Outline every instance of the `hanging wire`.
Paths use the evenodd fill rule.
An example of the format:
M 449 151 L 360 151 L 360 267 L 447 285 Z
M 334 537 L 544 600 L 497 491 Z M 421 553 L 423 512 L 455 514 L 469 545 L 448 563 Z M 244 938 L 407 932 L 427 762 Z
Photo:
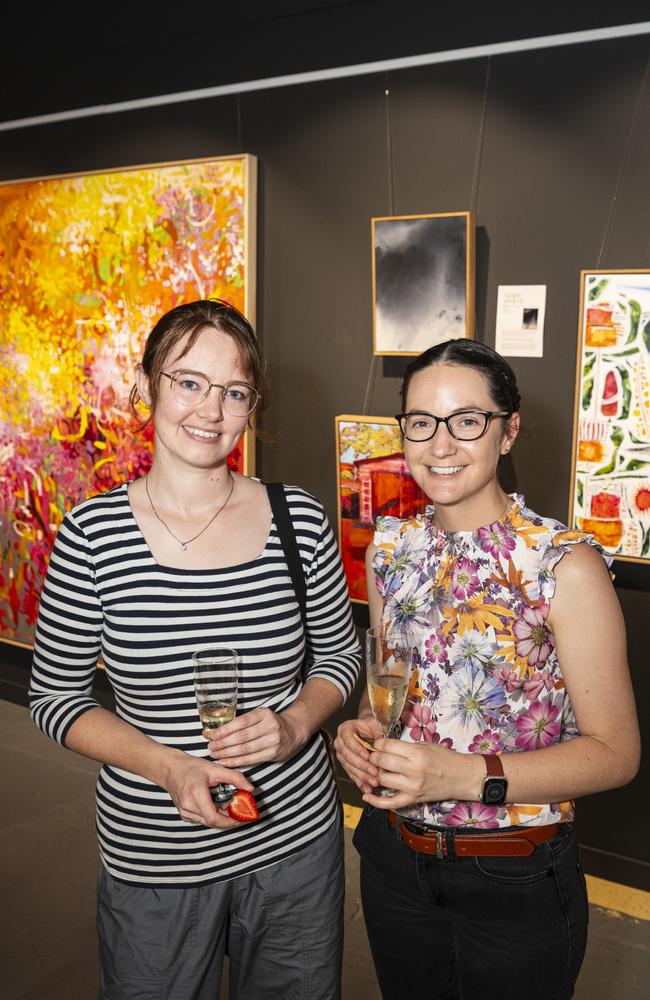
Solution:
M 477 210 L 480 174 L 482 166 L 487 113 L 488 97 L 492 57 L 488 55 L 484 83 L 482 104 L 477 141 L 470 199 L 470 210 L 475 213 Z
M 395 211 L 394 206 L 394 178 L 393 167 L 390 89 L 387 71 L 384 75 L 385 142 L 386 148 L 387 182 L 388 206 L 388 215 L 393 216 Z M 371 359 L 361 414 L 368 415 L 372 394 L 374 388 L 378 356 L 373 354 Z
M 388 73 L 385 73 L 385 124 L 387 171 L 388 195 L 388 210 L 389 216 L 394 216 L 394 183 L 393 162 L 392 139 L 390 91 Z
M 621 164 L 607 218 L 605 225 L 601 244 L 596 264 L 596 269 L 600 269 L 611 239 L 617 213 L 622 188 L 630 157 L 632 145 L 640 115 L 643 98 L 650 70 L 650 56 L 649 56 L 637 98 L 628 136 L 623 153 Z
M 243 153 L 242 134 L 242 126 L 241 103 L 241 93 L 236 93 L 236 110 L 237 132 L 237 149 L 239 153 Z

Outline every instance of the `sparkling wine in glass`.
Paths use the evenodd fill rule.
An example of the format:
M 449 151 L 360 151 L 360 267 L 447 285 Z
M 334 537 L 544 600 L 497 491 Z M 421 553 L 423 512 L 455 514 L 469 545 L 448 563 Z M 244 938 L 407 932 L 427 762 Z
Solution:
M 383 737 L 391 737 L 393 727 L 399 720 L 403 710 L 408 691 L 411 669 L 411 648 L 408 636 L 402 632 L 382 626 L 376 626 L 366 631 L 366 666 L 368 691 L 372 713 L 380 726 Z M 377 795 L 394 795 L 396 790 L 380 787 L 374 790 Z
M 236 717 L 239 657 L 235 649 L 227 647 L 212 647 L 197 651 L 192 656 L 194 671 L 194 685 L 197 705 L 203 730 L 217 730 Z M 230 784 L 220 784 L 211 788 L 212 797 L 218 805 L 226 803 L 233 797 L 236 787 Z

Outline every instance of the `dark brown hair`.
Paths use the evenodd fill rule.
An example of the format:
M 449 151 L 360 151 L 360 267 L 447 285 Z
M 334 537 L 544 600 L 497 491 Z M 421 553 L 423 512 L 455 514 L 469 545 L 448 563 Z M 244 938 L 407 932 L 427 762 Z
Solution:
M 402 410 L 406 412 L 406 402 L 410 383 L 413 376 L 422 370 L 437 364 L 464 366 L 475 368 L 481 373 L 487 382 L 490 395 L 496 407 L 510 415 L 520 410 L 521 399 L 513 370 L 503 357 L 490 347 L 477 341 L 466 339 L 453 339 L 434 346 L 423 352 L 407 366 L 401 389 L 401 400 Z
M 201 330 L 207 326 L 232 337 L 238 345 L 242 366 L 247 377 L 257 390 L 259 397 L 256 412 L 261 412 L 268 405 L 269 393 L 265 364 L 256 335 L 251 325 L 241 312 L 223 300 L 215 298 L 195 301 L 174 307 L 159 319 L 148 336 L 141 364 L 148 381 L 150 394 L 149 406 L 152 412 L 155 408 L 158 398 L 161 375 L 174 348 L 186 337 L 185 350 L 189 350 L 196 341 Z M 136 405 L 142 400 L 134 384 L 129 399 L 131 412 L 142 428 L 150 417 L 142 421 Z

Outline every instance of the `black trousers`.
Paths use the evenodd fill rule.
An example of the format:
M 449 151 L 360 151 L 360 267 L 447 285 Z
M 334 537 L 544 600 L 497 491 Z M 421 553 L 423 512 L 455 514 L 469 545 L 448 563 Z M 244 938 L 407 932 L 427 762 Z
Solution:
M 526 857 L 437 858 L 417 852 L 399 840 L 382 810 L 366 809 L 355 833 L 354 843 L 361 857 L 361 893 L 368 935 L 383 1000 L 566 1000 L 570 999 L 585 952 L 588 910 L 585 882 L 571 825 L 563 824 L 556 836 Z

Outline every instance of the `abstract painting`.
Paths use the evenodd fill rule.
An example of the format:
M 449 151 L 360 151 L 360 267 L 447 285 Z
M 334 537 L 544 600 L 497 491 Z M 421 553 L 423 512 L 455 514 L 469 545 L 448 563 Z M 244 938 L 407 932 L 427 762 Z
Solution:
M 475 233 L 474 216 L 470 211 L 444 214 L 373 218 L 371 222 L 372 236 L 374 355 L 415 355 L 447 339 L 474 338 L 475 255 Z
M 365 550 L 372 541 L 377 516 L 388 515 L 403 518 L 422 512 L 429 501 L 410 475 L 403 455 L 399 427 L 393 418 L 351 415 L 340 415 L 335 418 L 337 457 L 337 484 L 339 541 L 351 599 L 358 603 L 366 603 L 368 598 L 365 571 Z
M 650 562 L 650 270 L 596 270 L 581 272 L 581 295 L 574 422 L 569 524 L 592 532 L 608 553 L 619 559 L 637 562 Z
M 0 184 L 0 514 L 0 639 L 31 645 L 40 589 L 53 540 L 64 513 L 80 500 L 147 472 L 152 457 L 152 426 L 138 433 L 127 409 L 134 368 L 140 358 L 148 331 L 166 310 L 186 301 L 213 296 L 229 301 L 254 320 L 255 159 L 239 156 Z M 249 434 L 229 461 L 242 471 L 251 472 L 251 442 Z

